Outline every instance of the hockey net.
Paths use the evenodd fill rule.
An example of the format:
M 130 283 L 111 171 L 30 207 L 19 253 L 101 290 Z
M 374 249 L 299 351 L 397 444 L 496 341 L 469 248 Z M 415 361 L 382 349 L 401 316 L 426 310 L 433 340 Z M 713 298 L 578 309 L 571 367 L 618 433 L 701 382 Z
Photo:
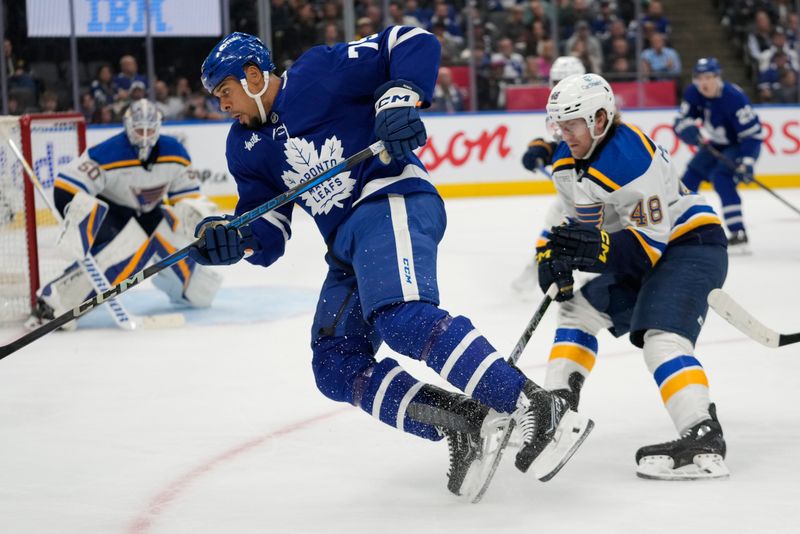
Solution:
M 52 201 L 52 188 L 59 167 L 78 156 L 85 148 L 85 123 L 82 115 L 73 113 L 56 114 L 34 114 L 19 116 L 0 116 L 0 323 L 19 321 L 29 314 L 34 304 L 39 287 L 59 274 L 72 261 L 61 253 L 55 245 L 58 232 L 56 220 L 31 184 L 17 158 L 9 147 L 8 139 L 12 139 L 22 151 L 26 159 L 30 163 Z

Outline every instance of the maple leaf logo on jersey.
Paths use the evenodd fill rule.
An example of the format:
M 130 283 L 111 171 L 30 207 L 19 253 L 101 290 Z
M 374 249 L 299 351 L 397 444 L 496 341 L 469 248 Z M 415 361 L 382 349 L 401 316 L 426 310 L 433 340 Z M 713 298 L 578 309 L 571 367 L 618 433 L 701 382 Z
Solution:
M 289 138 L 284 145 L 284 151 L 287 162 L 293 169 L 284 171 L 281 177 L 287 187 L 291 188 L 298 184 L 314 179 L 330 169 L 343 160 L 343 150 L 341 141 L 334 135 L 325 142 L 318 153 L 313 142 L 300 138 Z M 350 170 L 339 174 L 327 180 L 305 193 L 301 197 L 310 209 L 312 216 L 329 213 L 334 207 L 342 208 L 346 199 L 350 197 L 354 188 L 356 181 L 350 177 Z

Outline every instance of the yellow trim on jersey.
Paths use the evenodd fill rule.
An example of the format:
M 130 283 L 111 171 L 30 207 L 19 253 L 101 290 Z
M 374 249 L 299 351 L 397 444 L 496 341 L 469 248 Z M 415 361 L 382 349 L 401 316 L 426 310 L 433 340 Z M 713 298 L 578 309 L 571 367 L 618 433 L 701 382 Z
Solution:
M 639 136 L 643 144 L 648 152 L 652 159 L 654 156 L 654 151 L 643 132 L 633 125 L 628 123 L 623 123 L 627 126 Z
M 138 160 L 121 160 L 119 161 L 113 162 L 101 165 L 100 164 L 100 168 L 104 170 L 108 170 L 125 167 L 137 166 L 141 166 L 141 162 Z
M 90 214 L 87 226 L 87 238 L 89 249 L 93 245 L 94 241 L 94 234 L 93 229 L 98 209 L 98 205 L 96 203 Z
M 559 358 L 564 358 L 572 361 L 580 365 L 588 371 L 591 371 L 596 361 L 596 358 L 594 354 L 588 350 L 580 346 L 565 344 L 557 344 L 552 347 L 549 360 L 553 360 Z
M 173 196 L 169 197 L 169 201 L 173 204 L 178 201 L 183 200 L 189 198 L 201 198 L 203 195 L 199 192 L 191 192 Z
M 569 165 L 575 165 L 575 159 L 571 157 L 566 157 L 560 159 L 556 161 L 552 164 L 552 168 L 553 172 L 557 171 L 561 167 Z
M 680 372 L 669 379 L 661 386 L 660 391 L 664 404 L 677 392 L 687 386 L 692 385 L 702 385 L 708 387 L 708 382 L 705 372 L 701 369 L 690 369 Z
M 657 249 L 650 246 L 640 234 L 637 230 L 631 227 L 628 227 L 625 229 L 631 231 L 639 242 L 650 261 L 653 266 L 657 263 L 661 256 L 661 252 Z
M 608 187 L 615 191 L 619 190 L 620 186 L 614 182 L 600 171 L 593 167 L 589 167 L 587 171 L 588 173 L 603 183 Z
M 73 195 L 78 193 L 79 189 L 78 187 L 73 185 L 68 182 L 58 178 L 57 177 L 54 183 L 54 187 L 57 188 L 62 189 L 68 192 L 73 194 Z
M 156 161 L 158 163 L 179 163 L 185 166 L 188 166 L 192 163 L 188 159 L 178 156 L 159 156 Z
M 715 224 L 721 225 L 722 224 L 719 218 L 715 215 L 708 213 L 702 213 L 693 217 L 672 231 L 669 238 L 670 241 L 677 239 L 690 231 L 704 225 Z

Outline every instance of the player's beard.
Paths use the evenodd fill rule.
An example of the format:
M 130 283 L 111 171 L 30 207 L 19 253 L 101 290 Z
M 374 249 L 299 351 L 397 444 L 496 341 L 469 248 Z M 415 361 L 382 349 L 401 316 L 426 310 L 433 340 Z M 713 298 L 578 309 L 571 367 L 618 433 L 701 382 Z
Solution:
M 261 122 L 260 117 L 254 116 L 249 118 L 247 122 L 247 127 L 250 129 L 258 129 L 262 124 L 262 120 Z

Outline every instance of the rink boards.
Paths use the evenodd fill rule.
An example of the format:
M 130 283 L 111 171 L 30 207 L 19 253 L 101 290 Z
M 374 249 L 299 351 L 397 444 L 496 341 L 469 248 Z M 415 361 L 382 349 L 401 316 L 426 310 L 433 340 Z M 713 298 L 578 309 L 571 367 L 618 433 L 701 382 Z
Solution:
M 425 116 L 429 142 L 417 152 L 430 173 L 432 179 L 445 197 L 552 193 L 553 189 L 546 177 L 526 171 L 519 163 L 530 139 L 545 135 L 544 114 L 540 112 L 508 112 L 504 113 L 467 113 L 455 115 L 430 114 Z M 229 122 L 198 123 L 193 121 L 166 124 L 161 131 L 179 137 L 186 145 L 205 191 L 223 207 L 230 208 L 235 204 L 236 188 L 225 161 L 225 144 Z M 800 148 L 800 106 L 755 106 L 764 126 L 765 140 L 756 168 L 757 176 L 772 187 L 800 187 L 800 173 L 796 164 Z M 676 138 L 672 127 L 676 112 L 671 109 L 622 111 L 622 120 L 638 127 L 672 154 L 677 167 L 681 172 L 693 154 L 693 149 Z M 118 132 L 120 127 L 89 127 L 86 141 L 91 146 Z

